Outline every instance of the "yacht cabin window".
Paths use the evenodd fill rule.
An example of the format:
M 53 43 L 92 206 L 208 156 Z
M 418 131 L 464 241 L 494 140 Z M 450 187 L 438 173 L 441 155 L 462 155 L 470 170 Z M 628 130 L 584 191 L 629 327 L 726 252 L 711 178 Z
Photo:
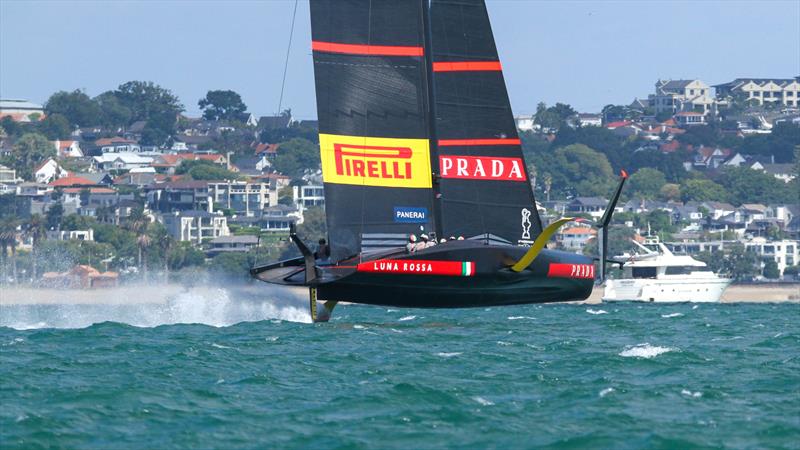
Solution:
M 689 274 L 696 269 L 690 266 L 667 266 L 665 274 L 668 275 L 680 275 Z
M 632 267 L 632 274 L 633 278 L 656 278 L 657 272 L 656 267 Z

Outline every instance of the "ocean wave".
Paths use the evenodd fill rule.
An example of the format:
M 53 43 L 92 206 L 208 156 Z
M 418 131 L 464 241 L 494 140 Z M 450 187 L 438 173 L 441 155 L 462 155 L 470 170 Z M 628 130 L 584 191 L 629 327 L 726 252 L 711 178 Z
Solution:
M 529 316 L 510 316 L 506 319 L 511 320 L 520 320 L 524 319 L 529 320 L 535 320 L 535 317 Z
M 685 389 L 681 390 L 681 394 L 686 396 L 688 397 L 697 398 L 702 397 L 703 393 L 699 391 L 693 392 L 689 390 Z
M 660 316 L 663 318 L 671 318 L 683 316 L 683 315 L 684 314 L 680 313 L 675 312 L 677 313 L 663 314 Z
M 495 405 L 495 403 L 482 397 L 478 396 L 475 396 L 471 398 L 478 403 L 484 406 L 491 406 Z
M 648 343 L 644 343 L 633 346 L 626 347 L 626 349 L 619 353 L 619 356 L 626 357 L 646 358 L 645 359 L 653 358 L 661 354 L 678 350 L 674 348 L 657 346 L 653 346 Z
M 200 324 L 218 327 L 224 327 L 243 322 L 253 322 L 272 319 L 279 321 L 310 323 L 310 315 L 296 292 L 267 287 L 255 289 L 230 289 L 208 286 L 187 288 L 165 285 L 160 289 L 156 286 L 143 287 L 138 294 L 144 298 L 117 299 L 116 295 L 133 295 L 136 291 L 129 288 L 109 289 L 106 295 L 116 301 L 85 303 L 81 304 L 80 300 L 87 301 L 96 291 L 70 291 L 69 295 L 74 296 L 77 303 L 12 305 L 4 305 L 0 314 L 0 325 L 19 330 L 50 328 L 78 329 L 105 322 L 113 322 L 146 328 L 176 324 Z
M 615 391 L 616 390 L 612 387 L 610 387 L 604 389 L 599 392 L 599 395 L 601 398 Z
M 408 315 L 410 316 L 405 316 L 397 320 L 400 321 L 408 321 L 413 320 L 417 318 L 417 316 L 413 315 Z
M 435 354 L 437 356 L 445 358 L 449 358 L 461 355 L 463 353 L 461 352 L 440 352 Z
M 597 310 L 591 309 L 591 308 L 586 310 L 587 313 L 595 315 L 608 314 L 607 311 L 601 309 Z

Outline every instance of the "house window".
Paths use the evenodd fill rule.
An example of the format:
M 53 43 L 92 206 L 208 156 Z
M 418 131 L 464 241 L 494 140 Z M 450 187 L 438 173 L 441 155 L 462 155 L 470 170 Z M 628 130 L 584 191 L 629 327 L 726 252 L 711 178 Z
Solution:
M 694 95 L 694 89 L 690 89 L 689 91 L 689 95 Z
M 794 92 L 792 91 L 786 91 L 785 96 L 788 97 L 792 97 L 794 96 Z

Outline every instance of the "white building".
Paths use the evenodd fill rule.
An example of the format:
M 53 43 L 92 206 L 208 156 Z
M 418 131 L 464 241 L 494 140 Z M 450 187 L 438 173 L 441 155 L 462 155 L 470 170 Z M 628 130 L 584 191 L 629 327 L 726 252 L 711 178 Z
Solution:
M 558 242 L 564 250 L 573 251 L 581 251 L 592 238 L 596 235 L 596 231 L 588 227 L 571 227 L 559 232 L 556 237 Z
M 306 208 L 316 206 L 325 206 L 324 187 L 321 185 L 309 185 L 305 186 L 293 186 L 293 200 L 299 211 L 304 212 Z
M 519 131 L 532 131 L 539 128 L 534 122 L 534 115 L 528 116 L 519 116 L 515 117 L 516 126 Z
M 44 111 L 43 106 L 26 100 L 18 99 L 0 99 L 0 119 L 7 116 L 12 118 L 16 122 L 31 122 L 34 118 L 38 117 L 37 121 L 44 119 Z
M 773 260 L 775 261 L 782 276 L 786 267 L 796 265 L 800 262 L 800 241 L 791 240 L 769 241 L 763 238 L 754 238 L 752 241 L 744 243 L 747 251 L 755 252 L 762 261 Z
M 746 99 L 756 102 L 760 105 L 767 103 L 778 103 L 790 107 L 796 107 L 800 106 L 800 76 L 792 79 L 770 79 L 748 78 L 740 78 L 727 83 L 714 86 L 717 94 L 717 98 L 721 101 L 727 101 L 735 95 L 740 93 L 744 95 Z
M 100 156 L 93 157 L 93 163 L 96 169 L 105 171 L 106 170 L 128 170 L 139 167 L 145 167 L 150 165 L 153 161 L 153 157 L 145 156 L 134 153 L 105 153 Z
M 34 172 L 34 176 L 37 183 L 49 183 L 55 180 L 69 176 L 69 172 L 61 167 L 53 158 L 48 158 L 35 168 Z
M 55 147 L 57 154 L 58 158 L 79 158 L 84 156 L 83 152 L 78 141 L 76 140 L 55 140 L 57 141 L 52 141 Z
M 715 99 L 711 94 L 711 88 L 705 83 L 700 80 L 658 80 L 655 86 L 655 94 L 649 95 L 648 99 L 650 106 L 658 113 L 666 111 L 673 113 L 684 111 L 692 111 L 707 114 L 711 111 L 712 107 L 715 103 Z
M 173 213 L 167 213 L 159 216 L 159 220 L 165 227 L 172 237 L 179 241 L 185 241 L 200 244 L 207 240 L 230 235 L 226 217 L 220 213 L 217 214 L 204 211 L 192 210 L 194 211 L 177 211 Z
M 71 240 L 94 241 L 93 229 L 91 228 L 85 230 L 61 230 L 63 231 L 50 230 L 46 232 L 47 239 L 52 240 Z

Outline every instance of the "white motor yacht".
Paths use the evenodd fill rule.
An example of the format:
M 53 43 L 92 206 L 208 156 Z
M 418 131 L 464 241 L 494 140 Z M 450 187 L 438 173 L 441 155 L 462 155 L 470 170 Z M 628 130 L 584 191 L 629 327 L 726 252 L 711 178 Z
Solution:
M 633 241 L 642 251 L 613 258 L 622 263 L 622 274 L 620 278 L 606 280 L 603 301 L 687 302 L 718 302 L 723 292 L 732 280 L 721 277 L 706 268 L 706 264 L 687 255 L 675 255 L 662 243 L 656 237 L 645 241 L 644 245 Z

